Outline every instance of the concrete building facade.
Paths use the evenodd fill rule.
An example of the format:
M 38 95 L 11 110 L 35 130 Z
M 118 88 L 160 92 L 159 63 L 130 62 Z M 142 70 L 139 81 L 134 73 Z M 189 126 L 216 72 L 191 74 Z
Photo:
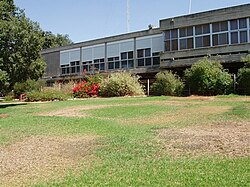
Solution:
M 42 51 L 42 55 L 47 63 L 47 69 L 44 78 L 48 80 L 56 80 L 76 78 L 80 78 L 83 73 L 93 73 L 97 72 L 104 73 L 109 73 L 127 70 L 140 75 L 145 78 L 151 78 L 158 72 L 165 69 L 171 69 L 177 71 L 182 71 L 205 56 L 214 60 L 218 60 L 227 68 L 234 72 L 243 65 L 239 60 L 244 56 L 248 55 L 250 51 L 250 4 L 243 5 L 193 14 L 160 20 L 160 28 L 155 29 L 150 27 L 148 30 L 131 33 L 83 42 L 62 47 L 54 48 Z

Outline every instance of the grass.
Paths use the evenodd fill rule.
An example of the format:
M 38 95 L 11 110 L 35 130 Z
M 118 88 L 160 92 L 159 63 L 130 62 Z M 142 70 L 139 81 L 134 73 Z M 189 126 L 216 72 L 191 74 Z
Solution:
M 96 145 L 91 153 L 95 158 L 85 167 L 84 162 L 78 173 L 73 172 L 69 169 L 66 175 L 56 179 L 50 178 L 28 183 L 32 186 L 250 186 L 250 157 L 234 157 L 206 156 L 194 157 L 190 156 L 174 157 L 168 155 L 165 152 L 163 143 L 157 138 L 157 131 L 166 128 L 186 128 L 196 126 L 202 126 L 213 123 L 220 122 L 250 122 L 250 98 L 237 96 L 225 97 L 221 96 L 208 100 L 168 97 L 128 98 L 90 99 L 58 102 L 17 104 L 0 104 L 0 114 L 8 114 L 8 118 L 0 118 L 0 148 L 7 146 L 30 136 L 39 136 L 41 135 L 51 137 L 58 136 L 62 137 L 71 136 L 97 135 Z M 52 112 L 67 107 L 82 106 L 85 105 L 108 105 L 109 107 L 93 109 L 85 111 L 81 111 L 89 114 L 84 118 L 77 117 L 37 116 L 36 114 L 49 111 Z M 223 112 L 209 111 L 209 107 L 213 110 L 218 107 L 227 107 L 228 110 Z M 206 108 L 208 111 L 202 112 Z

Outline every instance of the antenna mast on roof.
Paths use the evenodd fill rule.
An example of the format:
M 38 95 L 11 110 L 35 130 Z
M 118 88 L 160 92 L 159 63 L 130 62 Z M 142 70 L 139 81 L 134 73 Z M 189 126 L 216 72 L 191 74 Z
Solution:
M 127 32 L 130 32 L 130 0 L 127 0 Z
M 191 14 L 192 2 L 192 0 L 189 0 L 189 14 Z

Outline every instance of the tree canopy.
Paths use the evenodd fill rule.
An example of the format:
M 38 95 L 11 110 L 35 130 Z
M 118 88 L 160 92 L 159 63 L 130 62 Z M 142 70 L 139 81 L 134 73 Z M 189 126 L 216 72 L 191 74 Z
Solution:
M 32 21 L 26 17 L 24 11 L 23 11 L 16 7 L 13 0 L 0 0 L 0 79 L 0 92 L 4 93 L 11 90 L 16 82 L 23 82 L 29 79 L 33 79 L 36 80 L 41 77 L 44 73 L 46 64 L 42 58 L 40 53 L 42 49 L 47 49 L 47 48 L 65 45 L 71 43 L 67 35 L 55 35 L 50 32 L 43 32 L 38 23 Z

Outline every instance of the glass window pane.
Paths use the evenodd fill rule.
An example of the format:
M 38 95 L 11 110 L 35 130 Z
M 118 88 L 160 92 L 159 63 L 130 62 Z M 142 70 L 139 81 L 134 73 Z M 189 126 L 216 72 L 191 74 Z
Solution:
M 124 60 L 122 59 L 127 59 L 127 52 L 123 52 L 122 54 L 121 52 L 121 59 Z
M 246 43 L 247 41 L 247 31 L 241 31 L 240 34 L 240 43 Z
M 177 29 L 173 29 L 175 30 L 171 30 L 171 37 L 172 39 L 176 39 L 178 35 L 177 33 Z
M 114 61 L 114 58 L 108 58 L 108 60 L 109 62 Z
M 228 22 L 226 21 L 222 22 L 221 22 L 220 26 L 221 25 L 220 31 L 227 31 L 228 29 Z
M 80 71 L 80 66 L 77 66 L 77 73 L 81 72 Z
M 213 32 L 219 32 L 220 30 L 219 23 L 214 23 L 213 22 L 212 27 Z
M 138 59 L 138 66 L 144 66 L 144 59 Z
M 70 72 L 70 68 L 67 68 L 66 70 L 66 74 L 69 74 Z
M 187 36 L 193 36 L 193 27 L 188 27 L 187 30 Z
M 115 69 L 119 69 L 120 67 L 120 62 L 118 61 L 119 62 L 115 62 Z
M 100 66 L 100 70 L 105 70 L 105 63 L 101 63 Z
M 210 45 L 210 36 L 203 36 L 203 47 L 209 47 Z
M 219 44 L 218 41 L 218 34 L 216 34 L 212 36 L 213 38 L 213 46 L 217 46 Z
M 104 62 L 104 58 L 99 60 L 101 61 L 99 62 Z
M 172 40 L 172 49 L 173 51 L 178 50 L 178 40 Z
M 181 37 L 186 37 L 187 36 L 186 32 L 186 28 L 181 28 L 180 30 L 179 28 L 180 36 Z
M 151 58 L 146 58 L 145 61 L 146 66 L 151 66 Z
M 231 44 L 235 44 L 238 43 L 238 32 L 232 32 L 231 35 Z
M 137 58 L 141 58 L 144 57 L 143 50 L 142 48 L 141 50 L 137 50 Z
M 203 34 L 207 34 L 210 33 L 210 25 L 208 24 L 204 24 L 203 27 Z
M 145 57 L 147 57 L 151 56 L 151 49 L 149 48 L 147 49 L 145 49 Z
M 159 65 L 160 63 L 160 57 L 154 57 L 153 60 L 153 65 Z
M 99 70 L 99 64 L 95 64 L 94 66 L 95 70 Z
M 181 39 L 180 42 L 180 49 L 187 49 L 187 39 Z
M 119 61 L 119 57 L 115 57 L 115 61 Z
M 115 63 L 112 62 L 108 63 L 108 69 L 114 69 L 114 64 Z
M 248 27 L 247 26 L 247 22 L 246 18 L 241 18 L 243 19 L 239 19 L 239 27 L 240 29 Z
M 219 44 L 221 45 L 228 44 L 228 34 L 226 33 L 222 33 L 224 34 L 220 34 L 219 37 Z
M 187 41 L 187 49 L 192 49 L 193 47 L 193 38 L 188 38 Z
M 230 23 L 230 29 L 233 30 L 237 30 L 238 28 L 238 20 L 231 20 Z
M 83 68 L 83 72 L 85 72 L 89 71 L 89 66 L 88 65 L 84 65 Z
M 203 47 L 202 42 L 202 37 L 197 37 L 195 38 L 195 42 L 196 48 L 198 48 Z
M 128 52 L 128 59 L 133 59 L 133 51 L 129 51 L 131 52 Z
M 170 30 L 166 31 L 165 32 L 165 40 L 169 40 L 170 38 Z
M 127 68 L 127 61 L 122 61 L 121 64 L 122 64 L 122 68 Z
M 166 41 L 165 44 L 165 51 L 170 51 L 170 41 Z
M 128 68 L 133 68 L 134 66 L 134 60 L 129 60 L 128 63 Z
M 197 25 L 199 26 L 195 26 L 195 34 L 197 35 L 201 35 L 202 33 L 202 25 Z

